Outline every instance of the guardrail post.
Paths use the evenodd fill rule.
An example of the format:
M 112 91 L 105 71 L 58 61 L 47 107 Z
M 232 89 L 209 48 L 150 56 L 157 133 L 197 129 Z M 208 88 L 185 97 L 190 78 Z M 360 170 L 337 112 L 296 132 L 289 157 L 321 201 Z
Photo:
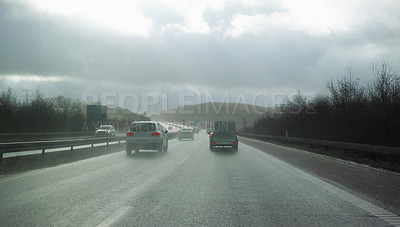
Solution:
M 92 142 L 91 147 L 92 152 L 94 149 L 94 144 Z
M 42 154 L 41 157 L 43 161 L 45 157 L 45 149 L 43 147 L 42 152 Z
M 73 155 L 73 146 L 71 146 L 70 154 L 72 158 Z
M 1 151 L 0 156 L 0 165 L 2 165 L 3 159 L 3 153 Z

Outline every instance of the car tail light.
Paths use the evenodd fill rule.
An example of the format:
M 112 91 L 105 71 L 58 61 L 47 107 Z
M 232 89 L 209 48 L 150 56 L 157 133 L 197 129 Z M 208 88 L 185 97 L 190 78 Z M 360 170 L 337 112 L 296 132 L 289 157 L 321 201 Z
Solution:
M 216 145 L 216 142 L 213 142 L 213 145 Z
M 213 133 L 212 134 L 211 132 L 210 137 L 213 137 Z
M 233 142 L 234 145 L 238 144 L 236 143 L 238 142 Z
M 178 132 L 178 134 L 181 134 L 181 132 Z
M 161 134 L 158 132 L 153 132 L 152 135 L 155 136 L 159 136 Z
M 127 132 L 126 136 L 127 135 L 128 136 L 132 136 L 135 135 L 131 132 Z
M 193 134 L 191 131 L 190 134 Z

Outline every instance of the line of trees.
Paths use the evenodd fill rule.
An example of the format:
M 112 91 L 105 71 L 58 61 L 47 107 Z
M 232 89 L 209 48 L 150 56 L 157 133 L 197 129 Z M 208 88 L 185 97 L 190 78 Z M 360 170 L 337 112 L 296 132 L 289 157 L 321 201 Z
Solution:
M 256 133 L 269 135 L 284 136 L 287 129 L 290 137 L 294 137 L 340 141 L 391 146 L 400 146 L 400 76 L 392 71 L 387 60 L 383 60 L 373 66 L 374 80 L 362 86 L 359 80 L 354 78 L 351 66 L 348 66 L 346 75 L 336 81 L 331 80 L 326 85 L 329 92 L 328 96 L 317 95 L 316 97 L 310 97 L 303 95 L 300 91 L 294 96 L 285 100 L 284 105 L 273 112 L 267 113 L 261 118 L 257 120 L 252 127 L 245 128 L 246 132 Z
M 35 90 L 32 100 L 26 100 L 22 102 L 18 101 L 15 94 L 11 88 L 8 88 L 8 90 L 1 93 L 0 98 L 0 133 L 25 132 L 77 132 L 82 130 L 82 126 L 86 119 L 82 104 L 79 100 L 74 100 L 61 96 L 54 98 L 44 98 L 40 90 Z
M 40 90 L 35 91 L 31 100 L 18 101 L 14 92 L 10 87 L 8 90 L 0 92 L 0 133 L 34 133 L 57 132 L 74 132 L 87 131 L 88 127 L 86 123 L 86 104 L 79 100 L 75 100 L 61 96 L 53 98 L 44 98 Z M 117 130 L 124 130 L 132 122 L 136 120 L 150 120 L 150 118 L 140 114 L 133 113 L 128 110 L 121 110 L 121 108 L 116 108 L 112 116 L 107 118 L 107 122 L 102 123 L 112 124 L 117 127 Z

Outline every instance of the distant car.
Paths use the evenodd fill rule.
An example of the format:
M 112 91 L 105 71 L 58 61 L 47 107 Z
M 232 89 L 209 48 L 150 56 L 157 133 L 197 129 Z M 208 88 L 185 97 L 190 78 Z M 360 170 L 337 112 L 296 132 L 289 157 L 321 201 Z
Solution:
M 196 127 L 193 128 L 193 133 L 200 133 L 200 128 Z
M 193 131 L 191 128 L 183 128 L 178 131 L 178 140 L 187 139 L 187 138 L 193 140 L 194 140 L 194 136 Z
M 95 135 L 96 136 L 116 136 L 117 133 L 114 127 L 115 126 L 109 125 L 102 125 L 96 130 Z
M 138 121 L 132 123 L 130 128 L 126 135 L 126 152 L 129 156 L 133 150 L 135 150 L 135 154 L 139 152 L 139 150 L 156 150 L 159 152 L 168 152 L 168 134 L 167 136 L 168 131 L 164 129 L 160 123 L 153 121 Z

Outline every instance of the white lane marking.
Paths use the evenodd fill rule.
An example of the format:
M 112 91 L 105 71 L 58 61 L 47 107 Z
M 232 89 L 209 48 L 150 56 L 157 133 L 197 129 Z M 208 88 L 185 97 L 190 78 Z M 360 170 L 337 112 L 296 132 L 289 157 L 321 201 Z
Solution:
M 180 165 L 184 163 L 187 159 L 189 157 L 186 157 L 178 163 Z
M 131 207 L 127 206 L 123 206 L 112 214 L 102 222 L 96 227 L 106 227 L 110 226 L 122 216 L 129 210 L 130 210 Z
M 246 144 L 245 146 L 247 146 L 251 148 L 261 152 L 266 155 L 269 156 L 269 160 L 276 164 L 281 166 L 286 169 L 292 171 L 307 180 L 326 190 L 347 201 L 360 208 L 381 219 L 387 222 L 392 225 L 400 227 L 400 216 L 397 215 L 378 206 L 371 203 L 332 185 L 297 168 L 268 154 L 250 146 Z

